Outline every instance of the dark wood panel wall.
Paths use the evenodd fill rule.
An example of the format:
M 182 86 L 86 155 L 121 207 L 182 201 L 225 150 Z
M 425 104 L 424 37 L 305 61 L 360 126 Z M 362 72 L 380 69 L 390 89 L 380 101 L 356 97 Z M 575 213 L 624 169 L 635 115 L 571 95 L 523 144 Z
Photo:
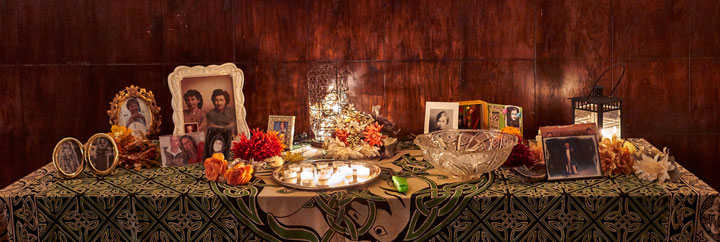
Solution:
M 85 141 L 92 133 L 108 131 L 107 105 L 116 92 L 132 84 L 153 90 L 163 111 L 162 133 L 170 133 L 172 128 L 170 101 L 166 78 L 176 65 L 204 65 L 234 62 L 244 71 L 247 120 L 251 127 L 266 127 L 267 115 L 297 115 L 297 131 L 308 131 L 306 74 L 315 60 L 344 60 L 352 72 L 351 99 L 360 109 L 368 111 L 372 105 L 381 105 L 383 113 L 399 124 L 404 134 L 421 132 L 425 101 L 453 101 L 479 99 L 525 107 L 525 136 L 533 137 L 539 126 L 571 123 L 569 97 L 586 93 L 592 81 L 604 68 L 615 63 L 626 63 L 629 71 L 616 93 L 625 99 L 623 130 L 626 136 L 645 137 L 660 147 L 667 146 L 685 166 L 719 189 L 720 99 L 720 2 L 713 0 L 657 0 L 635 1 L 601 0 L 393 0 L 327 0 L 161 0 L 0 0 L 0 162 L 0 188 L 49 162 L 54 143 L 68 135 Z M 612 87 L 608 77 L 602 84 Z

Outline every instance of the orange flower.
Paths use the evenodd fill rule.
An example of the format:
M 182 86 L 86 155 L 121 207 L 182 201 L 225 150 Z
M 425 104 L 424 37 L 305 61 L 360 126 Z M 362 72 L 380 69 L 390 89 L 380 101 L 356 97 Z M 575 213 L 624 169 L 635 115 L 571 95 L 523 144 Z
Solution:
M 382 139 L 383 137 L 380 131 L 384 125 L 380 125 L 376 122 L 374 123 L 366 126 L 366 130 L 364 132 L 363 130 L 364 139 L 369 145 L 374 146 L 378 146 L 378 147 L 382 145 Z
M 221 153 L 215 153 L 212 157 L 208 158 L 204 161 L 205 173 L 207 179 L 209 180 L 216 181 L 220 176 L 222 174 L 226 171 L 228 164 L 223 154 Z
M 523 136 L 519 129 L 511 126 L 507 126 L 502 129 L 501 130 L 502 133 L 506 133 L 514 135 L 518 137 L 519 138 L 523 138 Z
M 250 165 L 245 165 L 244 163 L 240 162 L 227 170 L 224 175 L 225 179 L 229 185 L 243 185 L 248 183 L 252 177 L 253 167 Z

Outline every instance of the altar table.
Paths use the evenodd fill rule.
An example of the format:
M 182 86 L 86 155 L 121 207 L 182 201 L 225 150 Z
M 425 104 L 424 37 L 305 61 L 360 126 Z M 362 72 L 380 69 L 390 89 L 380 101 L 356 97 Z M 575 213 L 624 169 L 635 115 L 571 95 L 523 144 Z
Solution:
M 424 160 L 419 150 L 405 150 L 395 157 L 377 162 L 384 169 L 381 178 L 366 186 L 345 190 L 316 192 L 302 191 L 279 186 L 271 179 L 268 172 L 260 172 L 248 185 L 236 186 L 206 181 L 201 165 L 139 170 L 118 169 L 112 176 L 97 177 L 85 172 L 78 178 L 65 180 L 58 177 L 52 164 L 45 166 L 0 191 L 0 240 L 21 241 L 332 241 L 358 240 L 381 241 L 603 241 L 720 241 L 720 199 L 717 192 L 682 167 L 680 180 L 663 184 L 641 181 L 635 175 L 552 182 L 529 182 L 509 169 L 503 168 L 472 181 L 461 182 L 434 168 Z M 390 175 L 406 176 L 410 185 L 407 194 L 394 191 Z M 651 147 L 643 139 L 633 139 L 638 146 Z

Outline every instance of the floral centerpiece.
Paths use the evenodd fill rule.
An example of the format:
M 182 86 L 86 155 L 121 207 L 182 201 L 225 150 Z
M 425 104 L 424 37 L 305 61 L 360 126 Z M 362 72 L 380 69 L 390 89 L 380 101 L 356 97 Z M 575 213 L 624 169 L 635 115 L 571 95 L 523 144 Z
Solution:
M 131 135 L 132 130 L 124 126 L 114 125 L 111 128 L 111 132 L 107 133 L 113 138 L 117 145 L 119 154 L 118 160 L 120 165 L 123 167 L 131 169 L 139 170 L 143 168 L 150 168 L 159 165 L 159 156 L 157 144 L 150 140 L 140 140 Z
M 371 115 L 356 110 L 353 105 L 348 105 L 341 111 L 341 115 L 336 120 L 336 127 L 335 131 L 331 137 L 326 138 L 324 145 L 328 157 L 339 159 L 355 159 L 379 157 L 381 148 L 395 142 L 395 138 L 389 138 L 381 133 L 383 126 L 378 123 Z
M 275 131 L 268 131 L 266 132 L 256 129 L 251 131 L 251 137 L 247 138 L 244 134 L 239 136 L 239 140 L 233 143 L 231 150 L 235 157 L 247 161 L 263 161 L 273 167 L 283 166 L 283 160 L 280 156 L 285 147 L 282 141 L 284 139 L 283 135 Z

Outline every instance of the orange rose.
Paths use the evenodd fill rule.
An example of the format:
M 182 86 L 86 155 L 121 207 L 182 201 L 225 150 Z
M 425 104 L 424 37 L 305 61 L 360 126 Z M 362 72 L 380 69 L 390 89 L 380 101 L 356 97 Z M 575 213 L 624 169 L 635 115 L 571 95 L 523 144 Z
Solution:
M 253 167 L 250 165 L 245 165 L 244 163 L 240 162 L 227 170 L 224 175 L 225 179 L 229 185 L 240 185 L 248 183 L 252 177 Z
M 220 176 L 222 174 L 226 171 L 228 164 L 223 154 L 221 153 L 215 153 L 212 157 L 208 158 L 204 161 L 205 173 L 207 179 L 209 180 L 216 181 Z

